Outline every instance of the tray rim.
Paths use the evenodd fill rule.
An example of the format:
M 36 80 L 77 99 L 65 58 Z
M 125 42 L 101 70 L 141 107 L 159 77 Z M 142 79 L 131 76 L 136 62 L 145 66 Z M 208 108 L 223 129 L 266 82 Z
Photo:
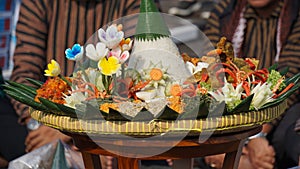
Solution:
M 260 110 L 224 116 L 193 120 L 179 120 L 175 125 L 174 121 L 168 121 L 166 120 L 162 121 L 154 120 L 149 123 L 141 122 L 110 121 L 100 120 L 86 120 L 74 118 L 66 116 L 61 116 L 32 109 L 30 111 L 31 117 L 45 125 L 65 132 L 79 134 L 104 135 L 110 136 L 115 135 L 126 135 L 138 137 L 147 137 L 162 134 L 170 131 L 175 134 L 188 133 L 188 135 L 199 135 L 200 133 L 213 131 L 216 134 L 221 134 L 241 131 L 253 128 L 275 119 L 283 113 L 287 107 L 287 101 L 283 101 L 277 105 Z M 170 127 L 174 127 L 171 130 Z

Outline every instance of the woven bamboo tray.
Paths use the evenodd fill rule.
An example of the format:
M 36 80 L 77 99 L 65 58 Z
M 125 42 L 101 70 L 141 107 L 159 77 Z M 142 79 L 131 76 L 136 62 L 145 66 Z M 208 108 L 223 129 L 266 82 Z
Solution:
M 47 126 L 64 131 L 73 133 L 84 134 L 114 135 L 123 134 L 140 137 L 146 136 L 157 135 L 168 132 L 178 133 L 189 132 L 190 135 L 194 135 L 206 131 L 214 131 L 214 133 L 225 133 L 249 129 L 270 121 L 281 115 L 287 107 L 286 100 L 278 105 L 257 111 L 253 111 L 249 112 L 231 115 L 194 120 L 163 121 L 154 120 L 150 122 L 137 122 L 129 121 L 131 122 L 119 121 L 91 120 L 85 120 L 63 116 L 58 116 L 53 114 L 35 110 L 31 111 L 31 117 Z

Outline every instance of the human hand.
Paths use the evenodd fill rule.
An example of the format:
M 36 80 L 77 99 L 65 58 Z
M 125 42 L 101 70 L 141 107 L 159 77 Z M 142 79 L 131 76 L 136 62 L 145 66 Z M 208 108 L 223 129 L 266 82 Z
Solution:
M 300 120 L 299 118 L 296 122 L 295 129 L 295 131 L 300 133 Z
M 204 158 L 206 163 L 207 164 L 211 167 L 213 168 L 220 169 L 222 168 L 224 160 L 225 154 L 219 154 L 217 155 L 207 156 Z
M 113 157 L 111 156 L 107 156 L 101 155 L 100 157 L 101 161 L 101 165 L 103 169 L 113 169 Z
M 168 164 L 168 166 L 172 166 L 173 164 L 173 160 L 171 159 L 167 159 L 166 161 Z
M 50 127 L 49 127 L 42 125 L 38 128 L 38 129 L 30 131 L 27 136 L 25 142 L 26 147 L 25 151 L 28 152 L 29 152 L 42 146 L 51 142 L 59 139 L 64 142 L 66 142 L 66 143 L 71 141 L 71 137 L 68 136 L 63 134 L 59 131 Z
M 259 138 L 255 138 L 250 140 L 246 147 L 249 158 L 251 163 L 254 168 L 261 169 L 272 169 L 274 168 L 275 156 L 275 152 L 272 146 L 270 146 L 267 139 L 260 137 Z

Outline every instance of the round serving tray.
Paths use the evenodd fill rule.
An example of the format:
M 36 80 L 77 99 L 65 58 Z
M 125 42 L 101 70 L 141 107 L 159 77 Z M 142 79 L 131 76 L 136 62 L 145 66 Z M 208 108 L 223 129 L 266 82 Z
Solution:
M 221 134 L 240 131 L 249 129 L 270 121 L 281 115 L 287 107 L 286 101 L 285 101 L 275 106 L 270 107 L 257 111 L 253 111 L 231 115 L 217 117 L 213 117 L 194 120 L 161 121 L 155 120 L 148 122 L 144 122 L 140 121 L 136 122 L 132 121 L 116 121 L 94 120 L 86 120 L 68 117 L 69 116 L 60 116 L 35 110 L 31 110 L 31 117 L 47 126 L 53 127 L 62 131 L 80 134 L 84 134 L 115 135 L 122 134 L 140 137 L 156 135 L 162 134 L 167 132 L 178 133 L 188 132 L 191 135 L 196 135 L 205 131 L 214 131 L 215 134 L 221 133 Z

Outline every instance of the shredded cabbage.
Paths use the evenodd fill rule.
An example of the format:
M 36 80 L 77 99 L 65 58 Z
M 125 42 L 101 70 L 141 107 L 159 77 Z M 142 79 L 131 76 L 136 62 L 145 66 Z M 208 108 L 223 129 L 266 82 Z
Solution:
M 271 71 L 267 80 L 267 83 L 271 84 L 271 90 L 273 90 L 273 89 L 282 77 L 282 76 L 279 72 L 275 70 L 271 70 Z M 279 87 L 278 90 L 279 91 L 283 90 L 286 86 L 286 84 L 282 82 Z

